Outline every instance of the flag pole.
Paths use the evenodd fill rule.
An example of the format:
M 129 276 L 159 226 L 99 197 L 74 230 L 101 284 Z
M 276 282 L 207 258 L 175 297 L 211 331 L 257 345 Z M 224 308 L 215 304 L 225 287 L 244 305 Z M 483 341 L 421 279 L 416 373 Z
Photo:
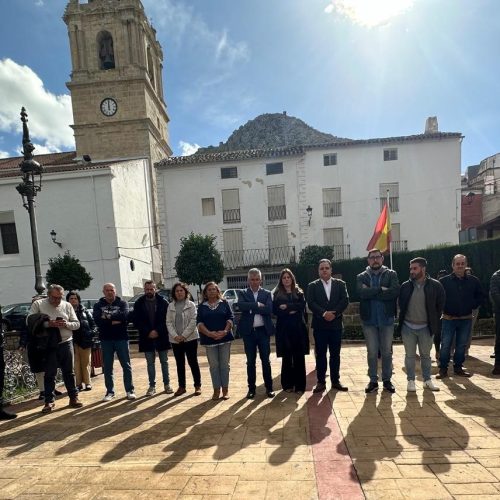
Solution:
M 392 232 L 391 230 L 388 234 L 388 241 L 390 260 L 390 269 L 393 269 L 392 260 Z M 387 207 L 388 219 L 391 220 L 390 217 L 390 206 L 389 189 L 387 189 L 386 194 L 386 201 Z

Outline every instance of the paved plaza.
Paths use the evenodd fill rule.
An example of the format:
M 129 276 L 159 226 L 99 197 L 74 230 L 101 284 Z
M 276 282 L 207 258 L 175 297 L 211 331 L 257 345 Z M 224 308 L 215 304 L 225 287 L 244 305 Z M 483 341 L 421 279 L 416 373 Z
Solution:
M 82 393 L 83 409 L 67 408 L 67 397 L 58 398 L 55 412 L 47 416 L 41 415 L 42 402 L 31 400 L 15 406 L 19 418 L 0 424 L 0 498 L 83 498 L 243 499 L 426 498 L 500 498 L 500 401 L 497 397 L 500 381 L 490 375 L 493 339 L 487 339 L 473 345 L 465 366 L 475 374 L 471 379 L 451 378 L 444 382 L 437 381 L 442 390 L 436 393 L 422 390 L 422 380 L 417 381 L 418 393 L 408 394 L 403 366 L 404 351 L 401 345 L 394 345 L 394 382 L 397 392 L 365 395 L 364 388 L 367 382 L 366 352 L 363 344 L 344 345 L 342 352 L 341 381 L 350 387 L 347 393 L 330 392 L 322 396 L 310 393 L 315 381 L 313 357 L 308 357 L 308 392 L 300 397 L 279 391 L 274 400 L 266 399 L 262 385 L 254 401 L 247 400 L 245 358 L 240 339 L 234 343 L 231 364 L 230 400 L 213 402 L 207 363 L 204 353 L 200 351 L 203 386 L 203 396 L 193 397 L 192 390 L 177 399 L 160 392 L 152 397 L 144 397 L 148 385 L 145 361 L 134 345 L 133 364 L 137 401 L 125 400 L 119 365 L 115 362 L 117 398 L 109 403 L 100 402 L 105 392 L 102 374 L 93 379 L 94 390 Z M 275 388 L 279 388 L 279 361 L 272 355 Z M 171 384 L 176 387 L 175 363 L 170 356 Z

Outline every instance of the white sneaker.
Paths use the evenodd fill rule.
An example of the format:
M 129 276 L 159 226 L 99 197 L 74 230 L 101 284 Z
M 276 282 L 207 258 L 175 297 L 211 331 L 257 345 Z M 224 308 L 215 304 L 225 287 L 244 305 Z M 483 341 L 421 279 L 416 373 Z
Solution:
M 168 385 L 164 385 L 164 391 L 166 394 L 170 394 L 174 393 L 174 392 L 170 385 L 166 384 Z
M 427 388 L 432 391 L 440 391 L 440 389 L 438 386 L 434 385 L 433 381 L 431 379 L 424 381 L 424 387 Z
M 407 391 L 410 392 L 416 392 L 416 388 L 415 381 L 413 380 L 408 380 L 407 387 Z
M 150 386 L 147 391 L 146 396 L 152 396 L 156 394 L 156 390 L 154 386 Z
M 115 398 L 115 394 L 113 393 L 106 393 L 106 394 L 103 399 L 104 402 L 107 402 L 113 400 Z
M 126 398 L 129 400 L 134 400 L 136 399 L 136 395 L 134 391 L 129 391 L 131 392 L 127 392 Z

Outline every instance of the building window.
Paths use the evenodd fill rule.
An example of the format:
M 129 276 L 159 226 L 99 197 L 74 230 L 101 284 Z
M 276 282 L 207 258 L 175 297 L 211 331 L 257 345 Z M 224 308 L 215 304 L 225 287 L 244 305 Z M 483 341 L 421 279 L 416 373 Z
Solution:
M 215 199 L 213 198 L 203 198 L 201 199 L 202 207 L 202 215 L 205 216 L 211 216 L 215 215 Z
M 281 174 L 283 173 L 283 163 L 281 162 L 276 162 L 278 163 L 274 163 L 266 164 L 266 175 L 270 175 Z
M 233 269 L 243 267 L 245 263 L 244 256 L 243 244 L 242 229 L 231 229 L 229 230 L 223 230 L 223 242 L 224 248 L 223 255 L 224 269 Z M 238 288 L 233 286 L 232 288 Z
M 345 245 L 343 235 L 343 228 L 330 228 L 326 229 L 323 229 L 323 235 L 324 245 L 332 247 L 332 256 L 334 261 L 341 260 L 346 260 L 350 258 L 350 245 Z
M 267 186 L 268 206 L 268 221 L 281 220 L 286 220 L 285 188 L 284 185 L 280 185 L 276 186 Z
M 387 194 L 389 197 L 389 207 L 391 213 L 399 212 L 399 183 L 384 183 L 379 185 L 380 201 L 380 210 L 382 210 L 387 199 Z
M 341 194 L 341 188 L 339 187 L 337 188 L 331 188 L 323 189 L 323 217 L 334 217 L 342 215 Z
M 114 69 L 115 67 L 114 47 L 112 35 L 107 31 L 101 31 L 97 37 L 97 41 L 99 64 L 99 69 L 104 70 Z
M 269 261 L 270 265 L 286 264 L 290 262 L 289 256 L 288 225 L 280 225 L 278 226 L 268 226 Z
M 239 196 L 239 189 L 229 189 L 227 190 L 222 190 L 222 196 L 223 218 L 223 223 L 240 223 L 241 221 L 240 209 Z
M 1 240 L 0 253 L 5 254 L 19 254 L 19 250 L 16 227 L 14 220 L 14 212 L 0 212 L 0 238 Z
M 389 149 L 384 149 L 384 161 L 394 161 L 398 159 L 398 149 L 396 148 L 391 148 Z
M 337 154 L 335 153 L 330 153 L 332 154 L 327 154 L 323 155 L 323 165 L 326 166 L 337 165 Z
M 221 167 L 221 179 L 236 178 L 238 177 L 237 166 L 232 166 L 234 167 Z
M 244 275 L 230 276 L 227 277 L 227 288 L 240 289 L 247 288 L 248 284 L 248 277 L 245 273 Z

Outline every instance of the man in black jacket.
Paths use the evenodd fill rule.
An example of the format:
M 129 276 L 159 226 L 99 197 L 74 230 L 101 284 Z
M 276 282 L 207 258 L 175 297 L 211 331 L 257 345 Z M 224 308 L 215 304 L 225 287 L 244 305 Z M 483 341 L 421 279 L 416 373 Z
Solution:
M 152 281 L 146 281 L 144 285 L 144 295 L 139 298 L 135 303 L 132 315 L 133 322 L 139 332 L 139 352 L 144 352 L 147 363 L 147 369 L 149 381 L 149 386 L 146 396 L 153 396 L 156 392 L 156 376 L 155 363 L 156 351 L 158 351 L 162 373 L 165 394 L 173 394 L 170 384 L 167 351 L 171 347 L 168 336 L 166 324 L 166 317 L 168 305 L 167 301 L 160 295 L 156 291 L 156 284 Z
M 500 270 L 498 270 L 491 276 L 490 283 L 490 299 L 492 303 L 494 315 L 495 315 L 495 365 L 492 371 L 492 375 L 500 375 Z
M 103 287 L 104 296 L 93 306 L 93 316 L 99 330 L 99 334 L 103 356 L 103 368 L 106 390 L 106 394 L 102 401 L 110 401 L 115 397 L 113 372 L 114 354 L 116 353 L 123 370 L 123 380 L 127 399 L 132 400 L 136 399 L 132 377 L 132 370 L 130 358 L 128 334 L 127 330 L 128 320 L 128 304 L 116 295 L 116 288 L 114 284 L 110 283 L 106 283 Z
M 405 351 L 405 365 L 408 383 L 407 388 L 408 392 L 416 392 L 415 377 L 415 365 L 417 344 L 419 351 L 424 387 L 434 391 L 440 390 L 433 382 L 431 378 L 431 358 L 430 353 L 433 342 L 433 336 L 439 331 L 440 321 L 445 299 L 445 294 L 442 285 L 436 280 L 426 274 L 427 262 L 422 256 L 410 260 L 410 279 L 402 284 L 399 293 L 399 303 L 400 309 L 398 329 L 401 333 Z
M 316 364 L 317 384 L 313 390 L 314 394 L 326 391 L 327 350 L 330 354 L 329 366 L 332 388 L 341 391 L 348 391 L 347 387 L 340 383 L 340 359 L 341 341 L 343 329 L 342 314 L 348 305 L 349 301 L 345 282 L 339 279 L 332 278 L 332 264 L 327 258 L 319 261 L 319 279 L 309 283 L 307 291 L 307 303 L 313 314 L 312 325 L 315 344 Z
M 480 306 L 484 299 L 484 295 L 479 281 L 475 276 L 466 274 L 467 260 L 463 254 L 456 254 L 452 261 L 453 272 L 440 280 L 446 294 L 446 301 L 443 309 L 442 324 L 442 333 L 440 355 L 440 366 L 438 378 L 442 379 L 448 377 L 448 367 L 452 342 L 456 338 L 456 346 L 453 361 L 455 375 L 470 378 L 471 374 L 463 369 L 463 364 L 465 357 L 465 351 L 472 322 L 472 311 Z

